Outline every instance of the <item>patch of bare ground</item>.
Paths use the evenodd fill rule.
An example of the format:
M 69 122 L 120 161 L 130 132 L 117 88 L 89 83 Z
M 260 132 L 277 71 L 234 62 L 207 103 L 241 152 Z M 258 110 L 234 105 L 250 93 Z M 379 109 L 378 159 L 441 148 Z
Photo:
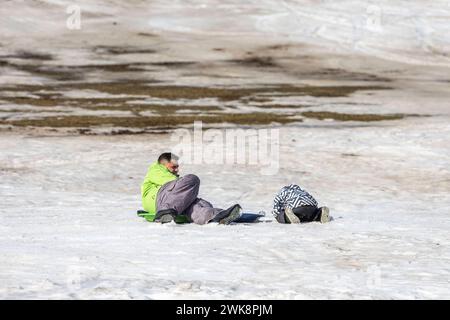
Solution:
M 36 75 L 36 76 L 45 77 L 58 81 L 74 81 L 83 79 L 83 74 L 74 70 L 70 67 L 66 66 L 48 66 L 43 64 L 29 63 L 15 63 L 3 60 L 1 62 L 2 65 L 21 71 Z
M 48 61 L 53 59 L 53 56 L 50 54 L 37 52 L 33 52 L 24 50 L 20 50 L 15 53 L 16 54 L 4 55 L 0 55 L 0 58 L 4 58 L 8 59 L 12 58 L 14 59 L 33 60 Z
M 138 113 L 144 111 L 151 111 L 156 112 L 160 114 L 173 114 L 179 111 L 206 112 L 210 112 L 221 111 L 222 108 L 215 106 L 211 106 L 177 105 L 168 105 L 146 104 L 134 104 L 130 103 L 128 104 L 124 104 L 90 105 L 79 106 L 84 109 L 94 110 L 115 111 L 130 111 L 134 113 Z
M 344 157 L 359 157 L 359 155 L 354 153 L 342 153 L 341 156 Z
M 376 82 L 389 82 L 393 81 L 389 78 L 363 72 L 348 71 L 343 69 L 335 68 L 325 68 L 315 72 L 311 76 L 317 77 L 317 76 L 325 78 L 331 78 L 345 80 L 359 81 Z
M 174 67 L 179 67 L 193 65 L 197 63 L 194 61 L 163 61 L 161 62 L 153 62 L 148 64 L 155 66 Z
M 46 77 L 53 80 L 60 81 L 77 81 L 85 79 L 86 72 L 92 72 L 99 71 L 104 72 L 119 73 L 140 72 L 144 71 L 149 72 L 144 68 L 148 66 L 171 67 L 181 67 L 195 64 L 195 62 L 189 61 L 177 61 L 147 62 L 118 63 L 110 64 L 104 64 L 70 65 L 52 65 L 40 63 L 33 63 L 27 62 L 25 63 L 13 62 L 3 59 L 0 62 L 0 66 L 4 67 L 8 67 L 42 77 Z M 114 55 L 137 53 L 152 53 L 150 49 L 135 50 L 131 50 L 108 49 L 111 51 L 118 50 Z
M 0 107 L 0 115 L 1 113 L 1 112 L 12 113 L 22 113 L 20 114 L 29 113 L 49 113 L 47 112 L 56 113 L 65 113 L 66 111 L 61 110 L 43 109 L 34 109 L 30 110 L 30 109 L 25 110 L 21 109 L 1 109 Z
M 301 121 L 298 116 L 320 119 L 333 119 L 343 121 L 376 121 L 402 118 L 404 115 L 365 115 L 343 114 L 328 112 L 306 112 L 300 113 L 296 110 L 307 106 L 295 104 L 284 104 L 268 103 L 252 106 L 261 108 L 261 112 L 249 113 L 227 113 L 225 107 L 229 107 L 231 101 L 235 101 L 245 105 L 252 105 L 252 102 L 267 102 L 275 95 L 292 96 L 298 96 L 307 95 L 317 97 L 344 97 L 361 90 L 384 90 L 389 88 L 378 86 L 314 86 L 270 85 L 250 88 L 210 87 L 160 85 L 151 85 L 147 82 L 135 81 L 84 83 L 63 83 L 41 86 L 37 85 L 19 86 L 11 88 L 0 88 L 0 99 L 11 105 L 26 105 L 44 108 L 51 107 L 74 107 L 88 110 L 119 111 L 128 111 L 133 114 L 129 116 L 98 116 L 94 115 L 72 114 L 34 119 L 3 119 L 0 124 L 21 127 L 77 127 L 86 128 L 100 126 L 135 128 L 174 128 L 180 125 L 190 124 L 197 120 L 202 121 L 206 124 L 228 123 L 240 125 L 265 125 L 273 122 L 280 123 L 296 122 Z M 92 90 L 113 95 L 106 98 L 72 98 L 64 96 L 64 92 Z M 195 100 L 204 98 L 215 98 L 224 105 L 194 105 L 184 104 L 182 100 Z M 178 102 L 167 104 L 159 104 L 145 103 L 147 98 L 158 98 Z M 140 113 L 148 110 L 155 115 L 149 116 Z M 288 109 L 293 112 L 280 113 L 278 109 Z M 33 95 L 33 97 L 23 96 L 23 92 Z M 7 91 L 6 95 L 2 96 L 2 91 Z M 21 108 L 16 108 L 19 113 Z M 13 92 L 17 92 L 16 98 Z
M 308 107 L 309 106 L 304 105 L 290 104 L 265 104 L 263 105 L 255 105 L 255 107 L 266 109 L 300 109 Z
M 262 87 L 248 88 L 201 87 L 193 86 L 152 85 L 147 82 L 133 81 L 124 81 L 120 82 L 80 83 L 65 83 L 53 85 L 41 86 L 36 85 L 22 86 L 11 88 L 0 88 L 0 91 L 24 91 L 34 93 L 42 90 L 58 92 L 70 90 L 94 90 L 111 94 L 120 95 L 139 95 L 172 100 L 179 99 L 191 99 L 214 98 L 224 101 L 238 100 L 246 97 L 250 97 L 259 94 L 293 96 L 335 97 L 346 97 L 358 91 L 388 90 L 390 87 L 378 86 L 296 86 L 287 84 L 281 85 L 270 85 Z
M 144 37 L 150 37 L 154 38 L 159 36 L 156 34 L 145 32 L 140 32 L 136 35 Z
M 22 174 L 27 171 L 29 171 L 31 170 L 27 167 L 0 167 L 0 174 L 3 173 L 7 174 L 9 173 L 18 174 Z
M 111 46 L 97 46 L 93 48 L 93 51 L 97 53 L 102 53 L 114 55 L 133 54 L 153 54 L 157 52 L 155 49 L 147 48 L 133 47 Z
M 174 113 L 178 111 L 207 112 L 215 112 L 223 110 L 219 106 L 197 105 L 148 104 L 138 103 L 144 100 L 144 98 L 136 98 L 130 97 L 124 98 L 120 97 L 114 98 L 67 98 L 61 95 L 57 95 L 51 96 L 38 94 L 41 98 L 19 97 L 5 97 L 0 99 L 15 105 L 27 105 L 39 107 L 75 107 L 90 110 L 117 111 L 130 111 L 136 113 L 143 111 L 153 111 L 162 114 Z M 36 110 L 45 112 L 52 111 L 50 108 L 46 110 Z M 24 112 L 24 110 L 16 109 L 14 110 L 18 112 Z M 26 112 L 32 112 L 33 110 L 26 110 Z M 10 109 L 8 112 L 12 112 Z
M 395 120 L 402 119 L 408 115 L 402 114 L 353 114 L 341 113 L 322 111 L 316 111 L 318 112 L 310 111 L 302 112 L 301 115 L 307 118 L 312 118 L 320 120 L 331 119 L 339 121 L 355 121 L 370 122 L 374 121 Z
M 242 125 L 263 125 L 273 123 L 280 123 L 299 122 L 302 120 L 294 119 L 289 115 L 283 115 L 271 113 L 232 114 L 220 114 L 202 115 L 179 115 L 157 116 L 145 117 L 141 116 L 133 117 L 107 117 L 85 116 L 73 116 L 49 117 L 38 119 L 31 119 L 9 120 L 0 121 L 0 125 L 11 125 L 21 127 L 48 127 L 59 128 L 82 127 L 92 127 L 105 126 L 118 127 L 141 128 L 149 127 L 166 128 L 174 128 L 180 125 L 192 124 L 195 121 L 201 121 L 206 124 L 227 123 Z
M 20 97 L 1 97 L 0 99 L 9 102 L 10 104 L 23 105 L 27 105 L 43 107 L 69 106 L 85 108 L 93 107 L 97 105 L 107 105 L 112 106 L 125 103 L 130 100 L 137 100 L 139 99 L 127 98 L 119 98 L 121 97 L 113 98 L 67 98 L 61 95 L 45 95 L 37 94 L 40 98 Z
M 248 57 L 240 59 L 231 59 L 226 61 L 229 62 L 242 65 L 244 66 L 253 67 L 267 68 L 270 67 L 278 67 L 277 63 L 275 61 L 272 57 L 268 56 L 261 57 L 255 56 L 250 56 L 252 57 Z

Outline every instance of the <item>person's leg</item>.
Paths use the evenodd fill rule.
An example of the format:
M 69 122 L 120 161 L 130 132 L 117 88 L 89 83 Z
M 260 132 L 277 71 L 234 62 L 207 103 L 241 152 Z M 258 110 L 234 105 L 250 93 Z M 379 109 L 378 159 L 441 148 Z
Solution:
M 229 224 L 235 221 L 241 216 L 242 211 L 242 207 L 238 204 L 235 204 L 224 210 L 222 210 L 215 216 L 211 222 L 217 222 L 220 224 Z
M 300 222 L 307 222 L 318 221 L 320 218 L 320 213 L 319 209 L 315 206 L 301 206 L 292 209 L 293 213 L 300 219 Z
M 287 224 L 288 222 L 286 221 L 284 213 L 281 213 L 276 216 L 275 217 L 276 221 L 283 224 Z
M 205 224 L 212 220 L 222 209 L 212 207 L 212 204 L 205 200 L 200 198 L 198 198 L 188 207 L 184 213 L 188 218 L 189 221 L 198 224 Z
M 329 208 L 325 206 L 322 207 L 318 209 L 319 213 L 318 221 L 319 221 L 322 223 L 326 223 L 331 221 L 332 219 L 329 214 L 330 212 Z
M 284 217 L 287 223 L 292 224 L 297 224 L 301 223 L 301 222 L 298 216 L 293 212 L 292 208 L 288 207 L 286 207 L 284 211 Z
M 175 210 L 177 214 L 183 214 L 193 203 L 197 198 L 200 184 L 200 180 L 197 176 L 190 174 L 186 175 L 162 186 L 157 195 L 157 211 L 171 209 Z
M 289 224 L 289 221 L 287 221 L 285 213 L 285 209 L 280 209 L 280 210 L 276 212 L 279 214 L 274 215 L 275 219 L 278 223 L 285 224 Z

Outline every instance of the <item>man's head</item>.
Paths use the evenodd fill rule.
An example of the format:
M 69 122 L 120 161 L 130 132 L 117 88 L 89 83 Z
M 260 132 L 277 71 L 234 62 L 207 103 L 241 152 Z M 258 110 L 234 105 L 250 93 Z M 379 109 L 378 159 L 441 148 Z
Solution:
M 178 163 L 178 157 L 174 154 L 169 152 L 167 153 L 162 153 L 159 157 L 157 162 L 163 165 L 171 172 L 176 175 L 178 175 L 179 164 Z

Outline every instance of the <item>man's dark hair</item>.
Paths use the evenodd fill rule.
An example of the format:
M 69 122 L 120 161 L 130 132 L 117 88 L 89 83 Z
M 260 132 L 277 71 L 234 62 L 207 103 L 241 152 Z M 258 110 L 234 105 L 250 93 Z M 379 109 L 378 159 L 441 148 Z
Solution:
M 164 160 L 167 160 L 165 161 L 169 162 L 173 159 L 174 160 L 178 160 L 178 156 L 175 155 L 175 154 L 168 152 L 164 153 L 162 153 L 158 158 L 158 163 L 160 163 Z

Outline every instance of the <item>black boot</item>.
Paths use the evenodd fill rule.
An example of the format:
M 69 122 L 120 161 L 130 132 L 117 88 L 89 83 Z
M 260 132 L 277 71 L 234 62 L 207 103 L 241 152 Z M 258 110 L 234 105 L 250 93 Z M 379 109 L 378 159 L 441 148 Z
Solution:
M 322 223 L 326 223 L 331 221 L 331 216 L 330 218 L 329 211 L 330 211 L 328 207 L 324 206 L 319 209 L 320 213 L 319 221 Z
M 178 215 L 177 214 L 176 210 L 172 209 L 163 209 L 165 210 L 160 210 L 156 213 L 155 217 L 154 222 L 159 222 L 163 224 L 171 222 L 176 219 L 174 218 Z
M 301 223 L 307 222 L 318 221 L 320 220 L 320 210 L 315 206 L 301 206 L 292 209 L 293 213 L 299 218 Z
M 235 204 L 227 209 L 221 211 L 210 221 L 214 222 L 218 222 L 220 224 L 229 224 L 239 218 L 241 215 L 242 208 L 239 204 Z

